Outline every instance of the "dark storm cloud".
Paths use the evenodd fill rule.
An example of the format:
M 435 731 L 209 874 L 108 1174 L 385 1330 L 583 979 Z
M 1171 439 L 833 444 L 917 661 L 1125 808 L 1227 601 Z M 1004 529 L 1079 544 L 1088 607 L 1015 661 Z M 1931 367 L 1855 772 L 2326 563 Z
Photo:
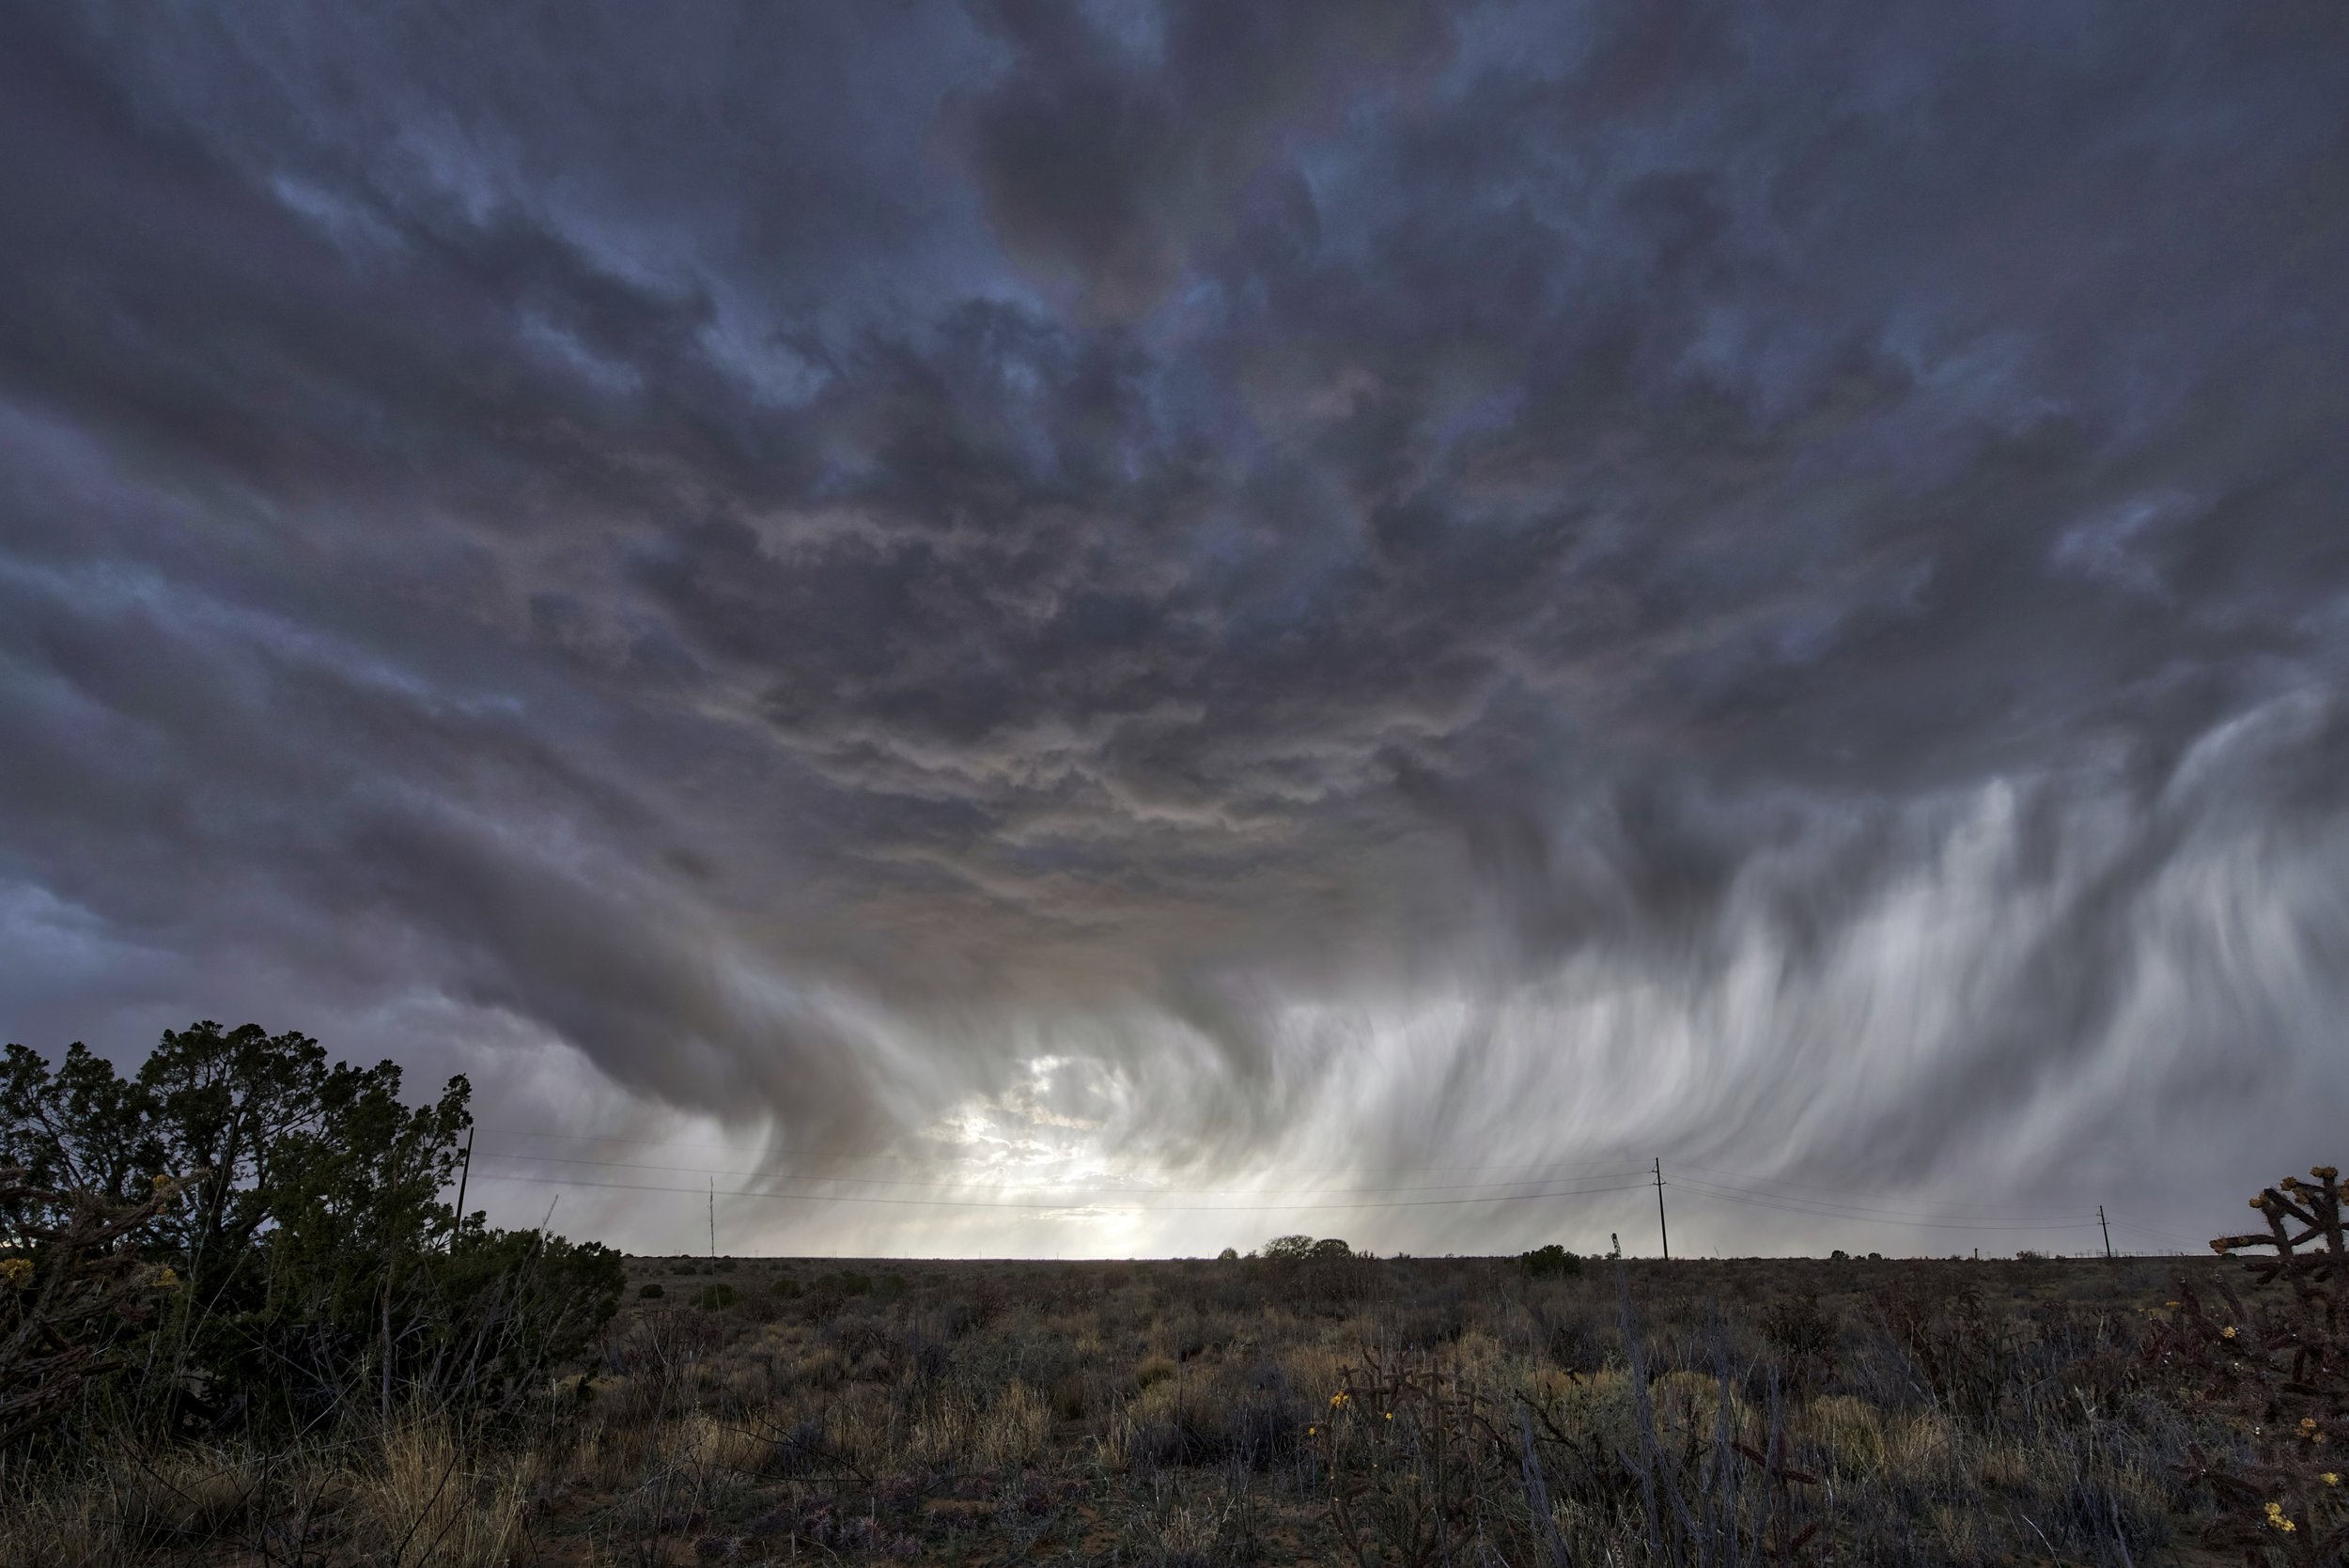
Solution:
M 1330 129 L 1372 93 L 1432 72 L 1450 52 L 1450 27 L 1439 8 L 1411 0 L 1317 0 L 1271 8 L 1230 0 L 1170 8 L 1161 16 L 1095 17 L 1077 8 L 1015 1 L 987 8 L 987 16 L 1019 54 L 1006 80 L 975 96 L 957 128 L 993 222 L 1011 256 L 1066 280 L 1090 314 L 1123 319 L 1147 309 L 1183 278 L 1194 248 L 1228 233 L 1230 207 L 1290 138 Z
M 713 1116 L 787 1149 L 1090 1148 L 1143 1172 L 1554 1160 L 1622 1146 L 1841 1184 L 2116 1181 L 2198 1106 L 2212 1135 L 2161 1196 L 2338 1119 L 2349 820 L 2340 792 L 2349 503 L 2349 38 L 2337 8 L 2030 9 L 1020 5 L 479 11 L 443 20 L 269 7 L 13 11 L 0 26 L 0 853 L 11 1035 L 43 1041 L 249 1015 L 492 1075 L 513 1103 L 569 1114 L 529 1050 L 583 1052 L 617 1098 Z

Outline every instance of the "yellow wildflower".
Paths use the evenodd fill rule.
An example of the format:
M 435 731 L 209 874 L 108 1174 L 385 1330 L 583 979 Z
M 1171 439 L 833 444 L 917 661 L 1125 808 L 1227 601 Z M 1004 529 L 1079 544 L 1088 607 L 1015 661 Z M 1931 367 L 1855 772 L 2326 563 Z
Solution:
M 2221 1329 L 2222 1337 L 2232 1340 L 2237 1337 L 2237 1329 L 2232 1326 L 2227 1326 Z
M 1350 1395 L 1342 1390 L 1332 1396 L 1330 1403 L 1331 1408 L 1342 1408 L 1350 1402 Z
M 2317 1424 L 2314 1419 L 2310 1417 L 2303 1417 L 2298 1424 L 2305 1431 L 2313 1431 Z
M 176 1289 L 179 1282 L 179 1278 L 172 1267 L 167 1265 L 161 1266 L 150 1281 L 152 1287 L 161 1290 Z
M 2338 1472 L 2327 1471 L 2321 1474 L 2320 1478 L 2327 1486 L 2337 1486 L 2341 1483 Z
M 11 1257 L 0 1260 L 0 1283 L 11 1289 L 21 1287 L 29 1281 L 34 1271 L 34 1265 L 31 1260 L 23 1257 Z

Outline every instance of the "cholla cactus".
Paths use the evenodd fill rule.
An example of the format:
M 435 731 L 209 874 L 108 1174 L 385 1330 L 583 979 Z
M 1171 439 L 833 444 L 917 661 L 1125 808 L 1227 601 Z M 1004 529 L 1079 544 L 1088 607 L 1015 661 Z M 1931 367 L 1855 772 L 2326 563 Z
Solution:
M 144 1321 L 158 1295 L 177 1289 L 179 1280 L 168 1266 L 156 1267 L 139 1260 L 136 1242 L 187 1185 L 178 1178 L 158 1176 L 149 1198 L 135 1204 L 112 1203 L 84 1192 L 53 1188 L 32 1182 L 23 1169 L 0 1167 L 0 1234 L 8 1251 L 0 1258 L 0 1448 L 37 1429 L 77 1396 L 89 1380 L 114 1369 L 117 1341 Z
M 2349 1544 L 2349 1503 L 2341 1485 L 2344 1449 L 2349 1449 L 2349 1282 L 2338 1172 L 2330 1165 L 2313 1168 L 2314 1184 L 2289 1177 L 2249 1201 L 2268 1219 L 2269 1234 L 2218 1237 L 2210 1244 L 2220 1254 L 2272 1247 L 2273 1254 L 2244 1259 L 2260 1284 L 2285 1283 L 2289 1296 L 2247 1301 L 2225 1279 L 2215 1281 L 2216 1311 L 2183 1279 L 2170 1320 L 2158 1326 L 2146 1349 L 2158 1378 L 2232 1429 L 2233 1441 L 2214 1452 L 2190 1449 L 2178 1479 L 2211 1488 L 2222 1510 L 2205 1538 L 2251 1563 L 2333 1564 Z
M 2270 1232 L 2213 1238 L 2211 1248 L 2222 1255 L 2245 1249 L 2274 1247 L 2274 1257 L 2255 1260 L 2254 1270 L 2263 1281 L 2287 1272 L 2324 1280 L 2349 1256 L 2349 1247 L 2345 1247 L 2338 1169 L 2330 1165 L 2319 1165 L 2310 1171 L 2318 1186 L 2290 1176 L 2249 1200 L 2249 1206 L 2266 1217 Z M 2321 1248 L 2305 1253 L 2296 1250 L 2320 1241 Z M 2307 1227 L 2295 1235 L 2292 1230 L 2294 1223 Z

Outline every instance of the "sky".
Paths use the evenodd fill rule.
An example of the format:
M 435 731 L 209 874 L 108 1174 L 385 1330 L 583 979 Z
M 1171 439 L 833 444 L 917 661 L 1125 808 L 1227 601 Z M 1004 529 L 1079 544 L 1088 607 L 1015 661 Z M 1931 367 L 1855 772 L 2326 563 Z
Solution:
M 1661 1161 L 1675 1253 L 2086 1251 L 2199 1248 L 2264 1183 L 2349 1152 L 2349 13 L 2338 4 L 1415 4 L 1410 1 L 377 7 L 97 1 L 0 12 L 0 1033 L 53 1053 L 77 1038 L 130 1066 L 166 1027 L 250 1020 L 405 1067 L 414 1093 L 466 1073 L 480 1123 L 468 1206 L 638 1250 L 863 1255 L 1190 1256 L 1299 1230 L 1386 1252 L 1657 1250 L 1652 1162 Z

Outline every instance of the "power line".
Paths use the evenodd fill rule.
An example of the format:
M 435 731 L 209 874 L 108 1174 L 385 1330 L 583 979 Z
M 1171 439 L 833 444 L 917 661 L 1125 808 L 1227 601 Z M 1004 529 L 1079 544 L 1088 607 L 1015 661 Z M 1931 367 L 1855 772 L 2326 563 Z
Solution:
M 1354 1171 L 1375 1173 L 1526 1172 L 1546 1173 L 1530 1179 L 1568 1179 L 1645 1173 L 1635 1171 L 1600 1170 L 1594 1168 L 1565 1170 L 1555 1164 L 1416 1164 L 1348 1167 Z M 606 1142 L 735 1152 L 733 1145 L 703 1140 L 658 1139 L 621 1134 L 556 1132 L 484 1125 L 483 1129 L 506 1137 L 576 1142 Z M 904 1166 L 946 1166 L 957 1163 L 942 1157 L 926 1159 L 904 1155 L 814 1150 L 789 1150 L 794 1159 L 894 1164 Z M 1267 1168 L 1266 1174 L 1305 1169 L 1291 1166 Z M 1080 1157 L 1053 1157 L 1059 1163 Z
M 2199 1252 L 2202 1248 L 2186 1246 L 2179 1236 L 2152 1228 L 2132 1220 L 2116 1220 L 2113 1222 L 2124 1229 L 2160 1243 L 2163 1247 L 2189 1253 Z
M 1644 1188 L 1644 1182 L 1571 1191 L 1500 1194 L 1480 1197 L 1344 1203 L 1160 1204 L 1111 1207 L 1077 1202 L 1040 1203 L 894 1197 L 865 1194 L 826 1194 L 745 1190 L 713 1195 L 801 1202 L 1055 1211 L 1080 1209 L 1102 1214 L 1291 1212 L 1366 1210 L 1493 1203 L 1592 1196 Z M 704 1188 L 659 1184 L 600 1181 L 509 1173 L 481 1172 L 483 1180 L 574 1188 L 703 1194 Z
M 1736 1187 L 1741 1190 L 1784 1187 L 1828 1195 L 1826 1200 L 1843 1199 L 1864 1201 L 1876 1196 L 1872 1192 L 1834 1188 L 1771 1177 L 1763 1177 L 1694 1165 L 1683 1165 L 1681 1169 L 1698 1172 L 1699 1175 L 1718 1178 L 1722 1184 Z M 1990 1219 L 2028 1219 L 2072 1212 L 2048 1206 L 2028 1214 L 2009 1215 L 1992 1215 L 1972 1211 L 1945 1211 L 1944 1217 Z M 1790 1195 L 1790 1201 L 1814 1201 Z
M 1962 1215 L 1859 1207 L 1855 1205 L 1832 1204 L 1686 1179 L 1678 1184 L 1704 1195 L 1821 1218 L 1844 1219 L 1860 1222 L 1985 1230 L 2014 1229 L 2020 1230 L 2070 1229 L 2095 1223 L 2094 1215 L 2077 1213 L 2061 1218 L 1989 1219 Z
M 1299 1201 L 1103 1206 L 1081 1196 L 1093 1194 L 1250 1199 L 1268 1196 L 1262 1191 L 1116 1185 L 1083 1182 L 1003 1184 L 848 1176 L 801 1171 L 740 1171 L 512 1152 L 486 1157 L 520 1162 L 707 1176 L 708 1188 L 483 1171 L 484 1181 L 654 1192 L 707 1192 L 714 1213 L 715 1196 L 802 1202 L 1121 1214 L 1358 1211 L 1568 1199 L 1657 1188 L 1660 1233 L 1667 1250 L 1660 1158 L 1647 1171 L 1602 1170 L 1563 1171 L 1556 1166 L 1419 1165 L 1352 1167 L 1355 1172 L 1407 1172 L 1527 1171 L 1550 1172 L 1501 1181 L 1315 1188 L 1283 1195 Z M 1743 1177 L 1757 1187 L 1684 1177 L 1674 1185 L 1720 1201 L 1813 1218 L 1908 1227 L 1974 1231 L 2062 1231 L 2098 1223 L 2098 1217 L 2043 1210 L 2033 1215 L 1987 1216 L 1956 1211 L 1918 1211 L 1836 1201 L 1851 1191 L 1775 1178 Z M 600 1133 L 567 1133 L 493 1126 L 487 1130 L 517 1138 L 660 1147 L 724 1148 L 722 1144 Z M 1081 1195 L 1051 1201 L 900 1196 L 837 1192 L 840 1184 L 941 1191 Z M 717 1192 L 714 1182 L 718 1176 L 770 1183 L 829 1183 L 832 1192 L 744 1189 Z M 1323 1198 L 1391 1193 L 1470 1193 L 1481 1195 L 1334 1203 Z M 942 1164 L 894 1155 L 844 1155 L 816 1157 L 916 1166 Z M 1766 1189 L 1773 1186 L 1835 1195 L 1824 1199 Z M 2112 1221 L 2166 1242 L 2172 1240 L 2129 1221 Z M 1732 1174 L 1703 1167 L 1687 1168 L 1720 1177 Z M 1539 1186 L 1539 1192 L 1498 1189 Z
M 1809 1217 L 1916 1228 L 1953 1229 L 1971 1231 L 2058 1231 L 2082 1229 L 2096 1222 L 2092 1214 L 2067 1220 L 2027 1222 L 1952 1220 L 1882 1213 L 1855 1213 L 1804 1205 L 1766 1194 L 1755 1194 L 1684 1179 L 1678 1184 L 1688 1190 L 1732 1203 L 1774 1209 Z
M 1968 1223 L 1994 1229 L 2008 1224 L 2026 1227 L 2042 1222 L 2072 1223 L 2079 1213 L 2049 1210 L 2029 1215 L 1991 1216 L 1961 1211 L 1918 1211 L 1835 1202 L 1765 1191 L 1721 1183 L 1688 1180 L 1681 1183 L 1699 1190 L 1721 1194 L 1735 1193 L 1799 1207 L 1828 1217 L 1871 1219 L 1928 1221 L 1946 1224 Z
M 483 1157 L 536 1163 L 587 1166 L 592 1168 L 726 1176 L 739 1179 L 846 1183 L 861 1186 L 907 1187 L 959 1190 L 972 1188 L 1025 1192 L 1063 1190 L 1183 1196 L 1255 1197 L 1263 1193 L 1250 1190 L 1203 1189 L 1075 1182 L 993 1184 L 979 1182 L 921 1182 L 896 1178 L 847 1177 L 791 1171 L 740 1171 L 596 1159 L 586 1157 L 493 1153 Z M 1587 1177 L 1532 1178 L 1492 1183 L 1451 1183 L 1418 1186 L 1315 1188 L 1315 1195 L 1466 1191 L 1644 1175 L 1637 1171 L 1595 1172 Z

